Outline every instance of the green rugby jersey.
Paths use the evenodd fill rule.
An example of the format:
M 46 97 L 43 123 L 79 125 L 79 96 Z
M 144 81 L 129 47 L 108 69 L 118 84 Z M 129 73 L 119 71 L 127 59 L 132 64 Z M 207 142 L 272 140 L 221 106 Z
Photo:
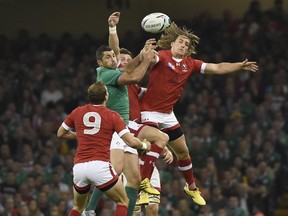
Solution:
M 112 69 L 108 69 L 103 67 L 99 67 L 96 69 L 97 73 L 97 81 L 101 81 L 105 84 L 107 88 L 109 93 L 109 97 L 106 105 L 107 105 L 108 108 L 117 112 L 121 115 L 123 119 L 126 123 L 128 126 L 129 118 L 129 102 L 127 86 L 125 85 L 122 86 L 117 84 L 118 77 L 123 73 L 123 70 L 119 69 L 120 68 Z

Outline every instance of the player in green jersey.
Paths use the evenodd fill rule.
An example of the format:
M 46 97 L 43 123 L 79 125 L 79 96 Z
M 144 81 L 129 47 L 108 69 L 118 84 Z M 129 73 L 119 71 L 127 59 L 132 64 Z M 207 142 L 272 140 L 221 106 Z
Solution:
M 107 107 L 119 113 L 127 124 L 129 119 L 129 106 L 128 91 L 126 85 L 140 82 L 144 76 L 150 64 L 154 60 L 155 39 L 149 39 L 146 43 L 140 54 L 133 59 L 125 66 L 125 70 L 117 68 L 117 59 L 113 50 L 107 46 L 102 46 L 97 49 L 96 54 L 97 62 L 99 66 L 97 69 L 97 80 L 102 80 L 107 87 L 110 96 L 107 102 Z M 110 153 L 118 156 L 110 158 L 117 158 L 117 162 L 111 161 L 115 170 L 119 174 L 123 171 L 128 180 L 126 190 L 129 200 L 128 215 L 133 215 L 133 211 L 137 197 L 140 181 L 141 179 L 139 169 L 138 152 L 126 145 L 123 145 L 123 141 L 115 133 L 112 138 L 111 149 L 114 149 Z M 95 206 L 95 200 L 98 200 L 102 194 L 96 189 L 94 189 L 90 202 L 86 210 L 86 215 L 95 215 L 94 211 L 88 211 L 90 203 L 93 203 L 93 209 Z M 152 192 L 156 189 L 151 188 Z

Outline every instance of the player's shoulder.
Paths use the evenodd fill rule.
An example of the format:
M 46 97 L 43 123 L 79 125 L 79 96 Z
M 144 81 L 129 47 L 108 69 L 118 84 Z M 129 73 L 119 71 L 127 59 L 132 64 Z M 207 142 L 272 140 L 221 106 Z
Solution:
M 159 50 L 158 53 L 158 57 L 161 62 L 170 61 L 172 58 L 172 54 L 171 50 Z
M 79 112 L 84 109 L 86 109 L 87 105 L 87 104 L 83 105 L 80 105 L 73 109 L 72 112 L 72 113 L 75 112 Z
M 200 60 L 192 57 L 193 56 L 185 56 L 183 60 L 189 62 L 193 63 L 194 65 L 195 63 L 198 64 L 200 63 L 201 64 L 204 62 Z
M 119 113 L 117 113 L 117 112 L 105 106 L 101 106 L 100 108 L 99 106 L 99 111 L 101 111 L 101 112 L 106 114 L 107 115 L 111 116 Z

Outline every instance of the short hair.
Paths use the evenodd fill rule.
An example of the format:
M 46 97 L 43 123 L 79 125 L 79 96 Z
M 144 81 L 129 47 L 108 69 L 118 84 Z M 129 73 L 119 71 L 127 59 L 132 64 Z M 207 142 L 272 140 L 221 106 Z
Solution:
M 96 60 L 102 60 L 103 56 L 103 53 L 106 51 L 111 51 L 112 50 L 109 46 L 105 45 L 101 45 L 96 51 Z
M 169 28 L 167 28 L 161 36 L 157 43 L 158 46 L 162 49 L 167 50 L 171 49 L 171 43 L 175 41 L 179 36 L 185 36 L 190 40 L 190 44 L 188 48 L 187 55 L 196 54 L 196 46 L 199 42 L 200 40 L 201 39 L 190 31 L 192 30 L 188 30 L 186 27 L 180 28 L 173 22 Z
M 128 49 L 124 48 L 121 48 L 120 50 L 120 54 L 126 54 L 131 56 L 132 58 L 132 54 Z
M 107 94 L 107 89 L 103 82 L 102 81 L 98 81 L 89 86 L 88 91 L 87 89 L 88 95 L 88 99 L 89 103 L 96 105 L 103 104 L 104 100 L 105 102 L 105 97 Z

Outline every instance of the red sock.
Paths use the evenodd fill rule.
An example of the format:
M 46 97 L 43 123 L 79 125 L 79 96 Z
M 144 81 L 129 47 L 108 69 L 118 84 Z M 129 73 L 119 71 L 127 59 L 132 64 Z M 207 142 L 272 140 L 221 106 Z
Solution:
M 127 215 L 128 207 L 124 205 L 117 205 L 114 213 L 114 216 L 126 216 Z
M 192 165 L 192 161 L 190 155 L 187 159 L 183 160 L 178 160 L 178 167 L 180 171 L 181 171 L 183 176 L 188 184 L 189 185 L 190 185 L 195 182 L 195 178 L 193 174 Z
M 68 216 L 80 216 L 81 215 L 80 212 L 79 212 L 74 209 L 72 209 L 69 214 Z
M 149 179 L 150 179 L 155 165 L 155 163 L 163 149 L 164 148 L 161 148 L 154 143 L 151 145 L 151 149 L 148 153 L 147 151 L 144 161 L 144 164 L 142 169 L 141 171 L 141 175 L 142 179 L 148 178 Z

